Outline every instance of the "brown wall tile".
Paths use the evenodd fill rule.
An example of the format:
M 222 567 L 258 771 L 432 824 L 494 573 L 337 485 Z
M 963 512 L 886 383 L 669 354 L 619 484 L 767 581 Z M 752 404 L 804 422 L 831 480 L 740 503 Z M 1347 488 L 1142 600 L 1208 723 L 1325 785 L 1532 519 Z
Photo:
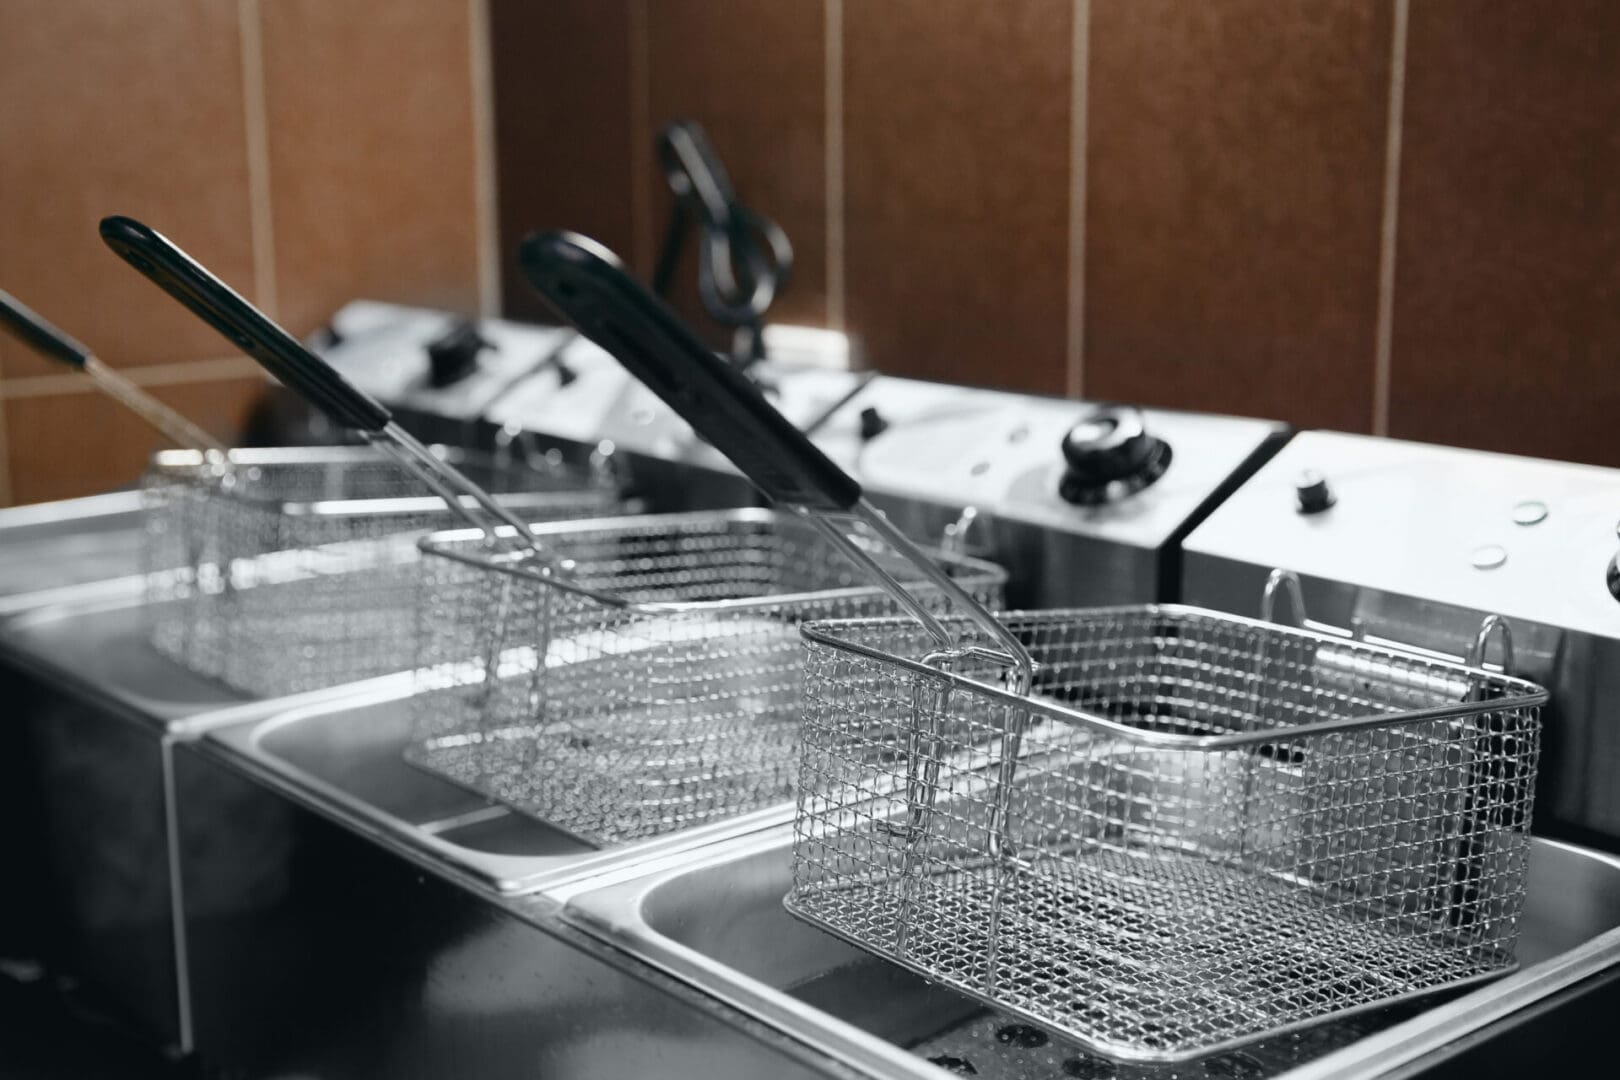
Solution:
M 1391 24 L 1388 2 L 1240 0 L 1203 4 L 1158 0 L 1093 0 L 1090 34 L 1083 393 L 1089 396 L 1200 410 L 1282 417 L 1302 425 L 1368 431 L 1371 419 Z
M 12 467 L 9 451 L 9 438 L 5 430 L 4 406 L 0 404 L 0 507 L 10 506 L 13 502 L 12 487 Z M 0 340 L 0 374 L 5 371 L 5 362 L 6 344 L 4 340 Z
M 1059 392 L 1065 385 L 1072 6 L 1069 0 L 1031 0 L 1013 5 L 986 4 L 975 0 L 892 0 L 844 5 L 844 57 L 847 328 L 863 340 L 874 367 L 900 374 Z
M 167 445 L 130 412 L 101 393 L 85 392 L 10 399 L 3 401 L 13 501 L 19 504 L 88 495 L 133 483 L 140 475 L 151 452 Z M 266 385 L 261 378 L 247 377 L 195 382 L 151 388 L 153 393 L 207 430 L 232 442 Z
M 146 219 L 251 295 L 255 288 L 248 222 L 248 169 L 236 0 L 176 0 L 161 4 L 108 3 L 103 0 L 8 0 L 0 8 L 0 284 L 99 352 L 111 364 L 144 364 L 222 355 L 217 336 L 105 250 L 95 230 L 98 218 L 113 212 Z M 13 376 L 57 371 L 49 362 L 8 346 L 3 372 Z
M 281 319 L 295 334 L 311 331 L 350 298 L 367 297 L 471 312 L 477 310 L 476 162 L 469 13 L 467 0 L 422 0 L 407 4 L 383 0 L 269 0 L 261 5 L 265 88 L 278 307 Z
M 790 237 L 796 254 L 791 280 L 770 309 L 771 321 L 824 325 L 826 319 L 825 12 L 821 1 L 784 3 L 773 0 L 658 0 L 647 5 L 648 106 L 645 126 L 637 135 L 650 149 L 658 132 L 672 121 L 686 119 L 701 122 L 744 203 L 778 223 Z M 717 330 L 703 309 L 697 291 L 698 262 L 695 238 L 689 235 L 670 295 L 678 309 L 704 330 Z M 651 207 L 641 216 L 654 232 L 643 240 L 643 250 L 651 252 L 661 243 L 673 200 L 661 171 L 639 189 L 651 193 Z
M 569 228 L 594 237 L 629 259 L 633 255 L 629 0 L 490 0 L 490 24 L 494 87 L 502 309 L 510 316 L 551 320 L 544 307 L 516 270 L 515 252 L 520 240 L 537 229 Z
M 1532 6 L 1429 0 L 1411 7 L 1392 356 L 1391 435 L 1620 466 L 1615 420 L 1620 414 L 1620 145 L 1620 84 L 1614 64 L 1620 40 L 1620 6 L 1600 1 L 1559 3 L 1555 13 Z

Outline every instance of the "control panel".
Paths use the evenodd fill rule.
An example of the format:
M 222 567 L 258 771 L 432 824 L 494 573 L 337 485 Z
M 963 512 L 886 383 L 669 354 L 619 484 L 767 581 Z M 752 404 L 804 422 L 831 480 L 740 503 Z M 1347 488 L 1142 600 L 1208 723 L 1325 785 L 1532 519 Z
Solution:
M 1609 469 L 1330 432 L 1301 432 L 1191 534 L 1184 546 L 1190 557 L 1207 556 L 1259 566 L 1284 567 L 1312 577 L 1604 636 L 1620 635 L 1620 536 L 1620 470 Z
M 1130 548 L 1151 559 L 1181 536 L 1200 515 L 1280 443 L 1287 432 L 1280 423 L 1082 402 L 853 372 L 822 365 L 821 351 L 795 339 L 794 364 L 770 360 L 753 369 L 766 396 L 875 498 L 935 509 L 952 520 L 965 506 L 976 508 L 985 531 L 999 524 L 1096 540 L 1099 545 Z M 333 319 L 339 341 L 325 351 L 337 366 L 388 404 L 464 421 L 482 420 L 589 445 L 606 438 L 624 452 L 727 474 L 735 470 L 600 348 L 561 329 L 482 319 L 471 331 L 441 313 L 356 301 Z M 427 347 L 448 340 L 462 344 L 461 377 L 435 386 Z M 1104 572 L 1089 548 L 1040 571 L 1048 577 L 1095 577 Z M 1158 571 L 1133 570 L 1141 582 Z
M 949 506 L 974 505 L 982 515 L 1054 531 L 1094 537 L 1142 548 L 1159 548 L 1183 531 L 1218 492 L 1246 473 L 1284 437 L 1283 426 L 1265 421 L 1098 404 L 880 377 L 854 401 L 842 425 L 826 435 L 838 439 L 836 453 L 871 492 L 920 498 Z M 873 407 L 889 422 L 881 432 L 863 441 L 854 435 L 862 408 Z

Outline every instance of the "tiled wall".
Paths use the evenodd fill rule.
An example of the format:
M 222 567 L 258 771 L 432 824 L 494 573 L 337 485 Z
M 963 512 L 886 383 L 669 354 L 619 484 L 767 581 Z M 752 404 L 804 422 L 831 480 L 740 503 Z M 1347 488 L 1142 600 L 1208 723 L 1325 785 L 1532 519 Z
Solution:
M 862 338 L 873 365 L 891 372 L 1287 419 L 1296 423 L 1620 465 L 1620 183 L 1619 84 L 1620 6 L 1600 0 L 1531 4 L 1449 0 L 734 0 L 491 0 L 502 252 L 533 228 L 568 226 L 593 234 L 649 270 L 668 199 L 652 162 L 651 133 L 678 116 L 704 121 L 745 198 L 782 221 L 796 241 L 800 268 L 780 317 L 841 327 Z M 537 315 L 538 306 L 508 271 L 501 292 L 508 311 Z M 693 290 L 683 285 L 676 302 L 694 314 Z
M 653 164 L 652 135 L 672 118 L 704 121 L 747 198 L 785 224 L 797 243 L 798 270 L 778 317 L 849 329 L 878 368 L 907 374 L 1216 411 L 1620 465 L 1620 191 L 1619 84 L 1620 8 L 1601 0 L 1530 5 L 1453 0 L 664 0 L 5 0 L 0 9 L 0 283 L 209 427 L 231 433 L 259 391 L 256 369 L 101 248 L 94 222 L 111 211 L 149 219 L 300 334 L 354 295 L 534 316 L 540 309 L 510 270 L 512 246 L 531 228 L 566 225 L 595 235 L 649 271 L 669 198 Z M 75 378 L 0 338 L 0 503 L 69 496 L 132 481 L 155 440 Z M 692 266 L 684 267 L 675 300 L 695 314 Z
M 488 116 L 482 0 L 119 0 L 3 0 L 0 13 L 0 284 L 203 425 L 229 437 L 260 392 L 256 367 L 104 250 L 95 229 L 101 215 L 124 212 L 155 225 L 298 334 L 311 331 L 349 297 L 372 296 L 474 312 L 494 297 L 492 225 L 495 211 L 480 167 L 480 125 Z M 85 494 L 134 480 L 157 439 L 77 377 L 0 336 L 0 505 Z

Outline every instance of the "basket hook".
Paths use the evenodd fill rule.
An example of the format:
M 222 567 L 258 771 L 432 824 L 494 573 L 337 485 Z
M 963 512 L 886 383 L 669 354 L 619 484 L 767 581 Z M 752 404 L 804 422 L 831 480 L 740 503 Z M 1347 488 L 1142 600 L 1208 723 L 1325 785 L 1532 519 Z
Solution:
M 1514 652 L 1511 625 L 1505 618 L 1496 614 L 1490 614 L 1483 619 L 1475 638 L 1465 657 L 1465 663 L 1471 667 L 1483 667 L 1489 642 L 1492 636 L 1499 636 L 1501 643 L 1501 667 L 1504 673 L 1510 672 L 1514 666 Z
M 599 441 L 590 453 L 588 466 L 593 479 L 597 484 L 605 489 L 618 489 L 622 486 L 620 482 L 620 459 L 617 455 L 617 445 L 610 439 L 604 439 Z
M 951 557 L 963 557 L 968 555 L 967 538 L 976 523 L 981 520 L 981 513 L 975 505 L 968 505 L 963 508 L 955 521 L 947 524 L 943 531 L 939 546 L 940 551 Z
M 1303 628 L 1306 622 L 1306 612 L 1300 580 L 1293 571 L 1275 567 L 1270 573 L 1261 598 L 1260 617 L 1262 621 L 1276 622 L 1275 613 L 1276 597 L 1279 590 L 1286 591 L 1293 620 L 1289 625 Z

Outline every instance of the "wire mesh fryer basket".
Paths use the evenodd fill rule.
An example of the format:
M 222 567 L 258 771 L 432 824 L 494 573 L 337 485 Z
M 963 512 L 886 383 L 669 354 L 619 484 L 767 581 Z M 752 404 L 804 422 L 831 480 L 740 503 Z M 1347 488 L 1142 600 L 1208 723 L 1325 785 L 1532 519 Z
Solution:
M 422 531 L 447 527 L 460 519 L 403 467 L 367 446 L 232 450 L 224 469 L 196 450 L 158 453 L 143 480 L 149 632 L 155 648 L 193 670 L 257 697 L 281 696 L 409 669 L 415 658 L 417 537 Z M 624 506 L 607 474 L 557 463 L 498 465 L 481 455 L 445 448 L 440 456 L 485 480 L 515 512 L 537 522 L 617 513 Z
M 1174 1061 L 1511 970 L 1524 889 L 1543 689 L 1524 681 L 1410 653 L 1190 608 L 1163 606 L 1002 615 L 1039 664 L 1031 697 L 997 690 L 998 669 L 974 660 L 947 673 L 906 658 L 926 654 L 932 642 L 910 619 L 807 625 L 804 728 L 793 889 L 785 903 L 793 913 L 884 957 L 1123 1059 Z M 905 748 L 902 754 L 874 754 L 874 734 Z M 950 621 L 966 643 L 978 638 L 967 622 Z
M 643 838 L 790 801 L 796 768 L 802 653 L 797 627 L 801 620 L 891 613 L 897 606 L 812 525 L 795 515 L 753 509 L 633 518 L 550 526 L 534 534 L 563 573 L 556 579 L 491 557 L 474 533 L 435 535 L 422 543 L 430 558 L 415 742 L 407 757 L 415 763 L 599 845 Z M 989 604 L 1000 598 L 1005 572 L 975 558 L 940 555 L 941 564 L 967 590 Z M 911 581 L 916 577 L 899 559 L 876 549 L 873 554 Z M 927 603 L 943 606 L 937 590 L 918 588 Z

